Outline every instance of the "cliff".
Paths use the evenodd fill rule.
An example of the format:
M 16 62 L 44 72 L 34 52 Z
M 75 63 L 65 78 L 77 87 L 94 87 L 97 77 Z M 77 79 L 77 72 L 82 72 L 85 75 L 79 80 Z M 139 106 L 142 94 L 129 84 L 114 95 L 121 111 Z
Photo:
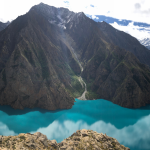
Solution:
M 130 150 L 130 149 L 120 144 L 119 143 L 117 140 L 106 135 L 107 134 L 100 133 L 94 132 L 96 131 L 82 129 L 77 131 L 69 137 L 64 140 L 60 143 L 57 143 L 56 140 L 48 140 L 46 136 L 38 132 L 34 134 L 26 133 L 28 134 L 20 134 L 17 136 L 0 136 L 0 150 L 14 150 L 14 149 L 18 150 L 22 149 L 31 150 L 33 149 L 40 150 L 80 150 L 84 149 L 89 150 L 103 150 L 107 149 L 112 150 Z

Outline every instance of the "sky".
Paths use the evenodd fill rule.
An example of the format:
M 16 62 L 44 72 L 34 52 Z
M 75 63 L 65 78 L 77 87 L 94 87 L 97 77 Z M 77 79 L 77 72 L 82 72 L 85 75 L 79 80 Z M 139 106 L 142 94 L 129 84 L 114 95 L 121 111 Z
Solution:
M 19 15 L 23 15 L 29 11 L 31 7 L 42 2 L 49 5 L 57 7 L 63 7 L 67 8 L 72 11 L 77 12 L 85 12 L 83 13 L 95 16 L 93 15 L 103 15 L 120 19 L 132 20 L 134 23 L 134 21 L 138 22 L 142 22 L 150 24 L 150 0 L 29 0 L 25 1 L 21 0 L 1 0 L 0 3 L 0 21 L 4 22 L 11 21 L 18 17 Z M 114 28 L 115 26 L 119 29 L 122 28 L 114 24 Z M 131 28 L 132 24 L 130 24 L 128 29 Z
M 121 25 L 116 22 L 110 24 L 112 25 L 112 26 L 117 29 L 125 32 L 131 35 L 139 40 L 141 40 L 145 38 L 150 38 L 150 27 L 140 27 L 136 25 L 134 25 L 134 22 L 129 23 L 127 26 L 125 26 Z

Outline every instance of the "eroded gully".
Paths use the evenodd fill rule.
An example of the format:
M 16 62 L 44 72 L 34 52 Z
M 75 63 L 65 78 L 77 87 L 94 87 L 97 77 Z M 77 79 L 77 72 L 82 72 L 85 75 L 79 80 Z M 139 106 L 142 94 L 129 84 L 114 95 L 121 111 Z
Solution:
M 87 91 L 87 87 L 85 82 L 84 81 L 80 75 L 79 78 L 80 79 L 78 79 L 82 86 L 82 88 L 86 88 L 85 89 L 82 95 L 76 99 L 83 100 L 87 100 L 85 94 L 86 96 Z M 79 64 L 81 69 L 81 74 L 83 72 L 83 68 L 75 52 L 74 51 L 73 47 L 72 49 L 72 53 L 73 51 L 75 58 L 76 56 L 76 60 L 77 60 Z

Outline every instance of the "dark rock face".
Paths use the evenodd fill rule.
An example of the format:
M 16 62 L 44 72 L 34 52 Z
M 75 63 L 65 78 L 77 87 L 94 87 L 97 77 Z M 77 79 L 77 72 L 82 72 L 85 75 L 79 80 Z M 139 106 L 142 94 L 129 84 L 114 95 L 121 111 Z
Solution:
M 0 23 L 0 31 L 1 31 L 7 27 L 10 23 L 10 22 L 5 23 L 1 22 Z
M 80 68 L 77 62 L 74 58 L 69 49 L 69 46 L 63 40 L 63 34 L 61 34 L 60 28 L 56 27 L 52 25 L 44 18 L 38 14 L 36 10 L 32 10 L 27 14 L 18 18 L 10 24 L 9 28 L 1 33 L 0 38 L 0 57 L 2 58 L 0 64 L 0 68 L 1 72 L 0 77 L 0 105 L 10 105 L 14 108 L 22 109 L 25 107 L 33 108 L 34 107 L 40 107 L 46 109 L 52 110 L 59 109 L 67 109 L 71 108 L 74 102 L 74 98 L 73 91 L 78 92 L 80 95 L 80 90 L 82 87 L 77 79 L 73 78 L 75 76 L 80 73 Z M 75 80 L 76 84 L 72 85 L 72 80 Z M 78 89 L 76 87 L 77 85 Z
M 0 105 L 11 105 L 13 108 L 20 109 L 27 107 L 31 108 L 38 107 L 50 110 L 63 109 L 70 109 L 74 103 L 74 98 L 81 96 L 84 90 L 77 77 L 81 74 L 81 70 L 80 61 L 84 69 L 82 76 L 86 81 L 88 90 L 87 99 L 102 98 L 106 99 L 125 107 L 130 107 L 135 108 L 143 106 L 146 104 L 150 103 L 149 93 L 150 89 L 150 69 L 138 61 L 148 64 L 148 60 L 143 58 L 147 53 L 148 56 L 147 50 L 143 49 L 143 54 L 139 60 L 130 52 L 128 52 L 119 45 L 112 40 L 112 32 L 106 34 L 103 29 L 99 24 L 88 18 L 82 13 L 77 13 L 71 12 L 67 9 L 51 7 L 42 3 L 31 8 L 31 10 L 25 15 L 19 17 L 15 20 L 4 30 L 0 32 Z M 132 49 L 132 43 L 126 48 L 128 50 Z M 135 41 L 131 36 L 131 40 Z
M 111 47 L 111 52 L 104 52 L 107 53 L 104 58 L 101 58 L 101 54 L 100 56 L 97 55 L 88 63 L 83 72 L 83 77 L 88 81 L 86 82 L 90 85 L 89 90 L 89 91 L 96 92 L 95 96 L 93 95 L 88 94 L 89 98 L 90 99 L 97 98 L 101 98 L 109 100 L 121 106 L 131 108 L 137 108 L 143 106 L 150 103 L 150 92 L 149 94 L 150 88 L 150 68 L 145 65 L 140 63 L 138 59 L 131 53 L 117 47 Z
M 120 31 L 116 29 L 110 25 L 105 22 L 99 22 L 98 25 L 99 29 L 103 32 L 108 39 L 107 41 L 110 43 L 113 43 L 115 45 L 119 46 L 119 47 L 127 50 L 128 51 L 132 52 L 140 61 L 140 62 L 145 64 L 149 66 L 150 66 L 150 52 L 145 46 L 141 45 L 139 41 L 135 38 L 128 34 L 122 31 Z

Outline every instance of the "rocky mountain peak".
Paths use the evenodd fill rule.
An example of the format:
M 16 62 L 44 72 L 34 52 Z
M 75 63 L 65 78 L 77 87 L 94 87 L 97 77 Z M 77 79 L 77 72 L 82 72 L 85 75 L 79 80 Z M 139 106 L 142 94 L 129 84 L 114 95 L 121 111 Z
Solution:
M 138 41 L 140 42 L 140 43 L 150 50 L 150 38 L 146 38 L 148 37 L 144 38 Z
M 47 5 L 43 3 L 38 4 L 40 5 L 36 5 L 31 8 L 30 11 L 36 11 L 40 14 L 41 14 L 48 20 L 50 24 L 53 24 L 58 26 L 63 29 L 66 29 L 66 26 L 69 22 L 74 21 L 75 23 L 79 23 L 79 18 L 81 19 L 82 17 L 82 19 L 86 17 L 84 13 L 83 12 L 75 13 L 66 8 L 61 7 L 59 8 L 55 8 L 57 7 Z

